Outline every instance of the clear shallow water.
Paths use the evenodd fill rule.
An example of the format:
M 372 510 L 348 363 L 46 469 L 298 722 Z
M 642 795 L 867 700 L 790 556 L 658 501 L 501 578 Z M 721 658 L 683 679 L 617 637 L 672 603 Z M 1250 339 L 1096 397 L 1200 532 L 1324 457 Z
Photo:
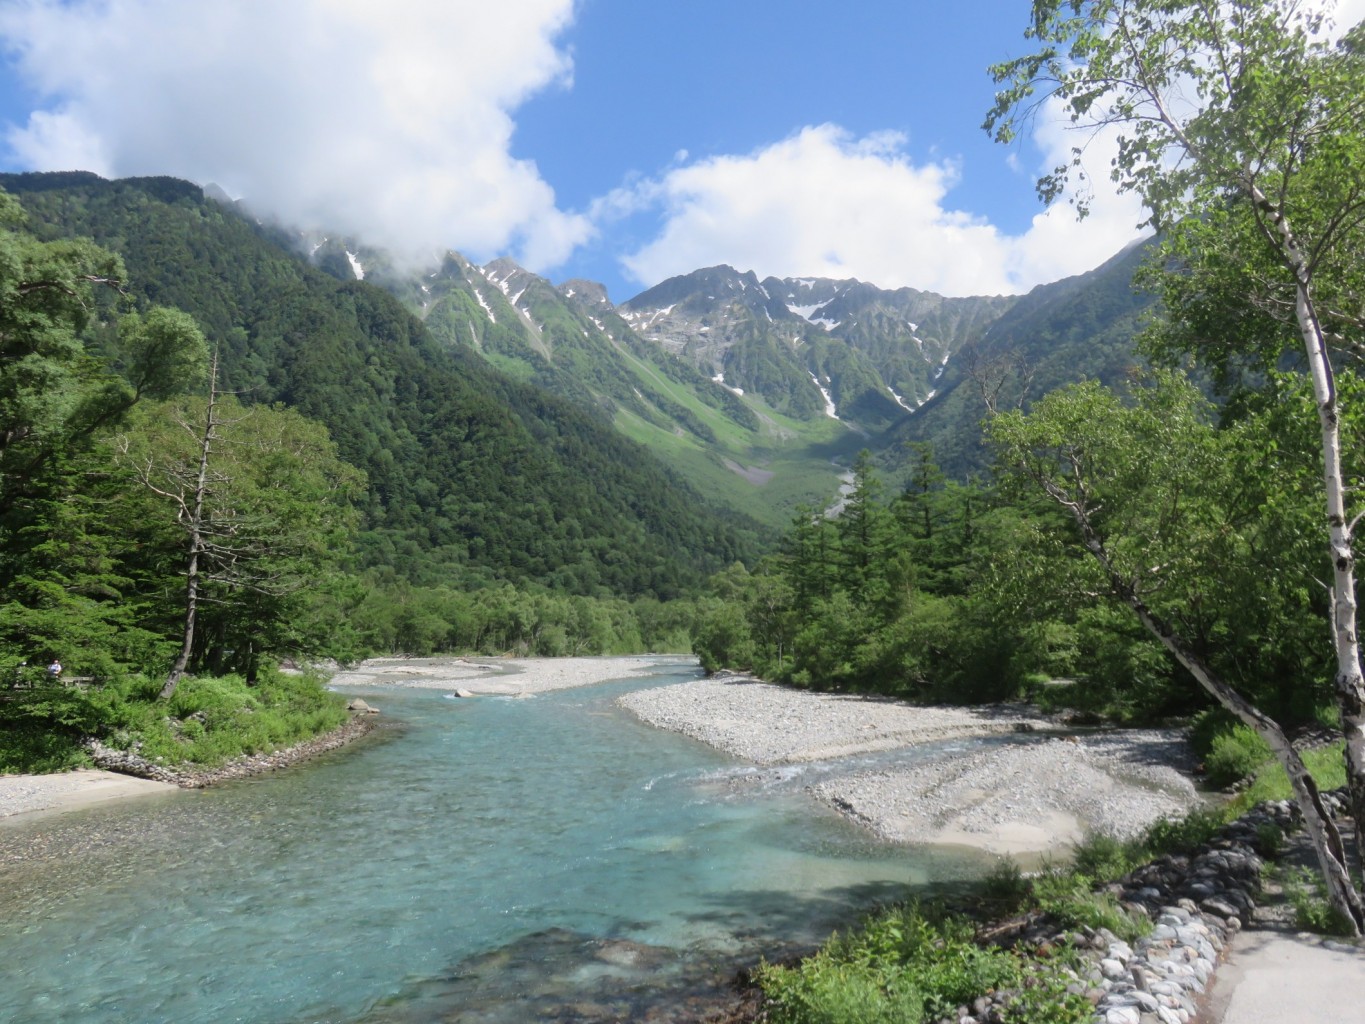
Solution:
M 637 680 L 512 699 L 447 700 L 438 690 L 389 690 L 371 697 L 399 733 L 277 776 L 8 826 L 2 839 L 70 855 L 0 868 L 0 1021 L 367 1022 L 560 1020 L 634 1014 L 649 1003 L 722 983 L 733 967 L 786 942 L 810 944 L 861 909 L 932 881 L 975 874 L 979 864 L 877 844 L 802 796 L 803 770 L 759 773 L 685 738 L 643 726 L 611 703 L 622 692 L 698 676 L 691 666 L 665 661 Z

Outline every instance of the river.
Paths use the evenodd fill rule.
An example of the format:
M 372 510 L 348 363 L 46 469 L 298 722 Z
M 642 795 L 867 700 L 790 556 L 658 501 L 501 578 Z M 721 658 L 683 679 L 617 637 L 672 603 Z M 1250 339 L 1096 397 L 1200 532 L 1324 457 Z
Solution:
M 651 1007 L 682 1006 L 723 989 L 737 967 L 767 952 L 808 946 L 864 908 L 981 870 L 948 852 L 916 851 L 878 843 L 804 797 L 799 768 L 764 775 L 684 737 L 644 726 L 612 703 L 622 692 L 698 677 L 694 663 L 661 658 L 639 678 L 534 696 L 453 700 L 439 690 L 397 689 L 379 696 L 387 725 L 377 738 L 275 776 L 4 825 L 8 838 L 45 855 L 0 866 L 0 1019 L 18 1022 L 281 1022 L 471 1022 L 638 1019 Z

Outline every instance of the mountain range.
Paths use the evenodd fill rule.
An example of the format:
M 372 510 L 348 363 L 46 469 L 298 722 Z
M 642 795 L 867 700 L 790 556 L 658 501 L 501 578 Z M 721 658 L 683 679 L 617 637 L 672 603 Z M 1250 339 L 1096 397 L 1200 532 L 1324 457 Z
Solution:
M 1037 393 L 1082 375 L 1120 381 L 1133 362 L 1132 337 L 1148 301 L 1130 287 L 1140 251 L 1126 251 L 1095 271 L 1017 296 L 945 297 L 909 288 L 889 290 L 854 280 L 760 278 L 722 265 L 672 278 L 616 306 L 596 283 L 573 280 L 557 285 L 502 258 L 481 266 L 452 251 L 435 269 L 407 270 L 360 241 L 262 222 L 218 192 L 166 177 L 106 181 L 89 173 L 0 175 L 0 186 L 21 199 L 32 231 L 44 237 L 85 236 L 125 256 L 135 297 L 192 312 L 222 352 L 226 381 L 249 401 L 284 402 L 328 424 L 345 457 L 369 474 L 364 559 L 424 578 L 529 580 L 573 592 L 672 595 L 735 559 L 751 558 L 801 507 L 830 505 L 857 451 L 872 450 L 893 480 L 902 469 L 909 441 L 929 443 L 938 462 L 954 476 L 982 470 L 980 370 L 1007 365 Z
M 905 464 L 906 441 L 928 442 L 943 466 L 958 477 L 986 468 L 978 424 L 986 410 L 971 380 L 975 368 L 1009 359 L 1027 367 L 1036 391 L 1087 375 L 1114 384 L 1134 363 L 1131 341 L 1150 301 L 1130 286 L 1143 249 L 1132 248 L 1088 274 L 1036 288 L 1025 296 L 947 297 L 910 288 L 890 290 L 852 279 L 766 278 L 721 265 L 667 280 L 616 306 L 597 283 L 571 279 L 558 286 L 504 258 L 479 266 L 452 252 L 437 271 L 415 276 L 396 272 L 386 258 L 356 242 L 307 243 L 310 260 L 342 279 L 366 279 L 398 295 L 432 333 L 452 346 L 471 348 L 504 372 L 597 411 L 623 434 L 647 446 L 709 495 L 761 521 L 783 527 L 800 507 L 828 505 L 856 452 L 870 448 L 894 478 Z

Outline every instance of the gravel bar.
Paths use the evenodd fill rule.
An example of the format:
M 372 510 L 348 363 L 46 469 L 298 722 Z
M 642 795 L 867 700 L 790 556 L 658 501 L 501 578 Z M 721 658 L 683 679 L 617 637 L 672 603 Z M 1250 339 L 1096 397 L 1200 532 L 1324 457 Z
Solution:
M 833 761 L 834 770 L 806 789 L 811 796 L 885 839 L 899 842 L 967 845 L 994 853 L 1012 855 L 1062 853 L 1091 830 L 1122 838 L 1136 835 L 1158 819 L 1180 817 L 1203 802 L 1191 779 L 1195 765 L 1183 733 L 1172 730 L 1128 730 L 1064 736 L 1057 725 L 1025 705 L 1002 705 L 975 708 L 919 707 L 884 698 L 818 693 L 768 684 L 743 676 L 725 676 L 629 693 L 618 702 L 648 724 L 683 734 L 759 766 Z M 992 736 L 1007 740 L 964 750 L 959 746 L 913 764 L 868 770 L 865 763 L 838 770 L 839 760 L 958 738 Z

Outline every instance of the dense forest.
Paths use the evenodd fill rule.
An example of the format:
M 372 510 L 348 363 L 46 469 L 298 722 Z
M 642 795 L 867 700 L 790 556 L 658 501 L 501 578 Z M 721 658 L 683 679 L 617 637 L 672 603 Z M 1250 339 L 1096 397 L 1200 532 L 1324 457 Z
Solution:
M 441 344 L 387 292 L 363 282 L 344 283 L 310 267 L 279 229 L 260 225 L 206 197 L 198 187 L 172 179 L 107 181 L 88 174 L 0 175 L 0 184 L 23 202 L 30 231 L 43 241 L 85 236 L 121 256 L 128 267 L 128 292 L 138 302 L 173 306 L 192 315 L 221 356 L 223 386 L 254 406 L 281 403 L 326 425 L 342 458 L 365 473 L 357 568 L 383 568 L 417 584 L 471 587 L 506 580 L 579 595 L 671 598 L 693 590 L 709 571 L 757 552 L 759 528 L 712 506 L 639 446 L 622 439 L 599 414 L 499 374 L 467 348 Z
M 554 655 L 688 649 L 693 595 L 711 571 L 754 552 L 761 533 L 734 515 L 714 510 L 652 457 L 585 410 L 500 376 L 479 359 L 436 344 L 387 292 L 360 283 L 338 284 L 270 240 L 269 231 L 205 200 L 198 189 L 170 179 L 113 183 L 84 174 L 17 178 L 24 203 L 0 191 L 0 418 L 0 677 L 7 681 L 0 732 L 0 767 L 49 767 L 81 760 L 79 742 L 90 734 L 140 744 L 170 721 L 177 733 L 158 748 L 187 759 L 269 746 L 339 721 L 335 699 L 275 671 L 281 660 L 356 659 L 373 652 L 467 651 Z M 234 742 L 196 736 L 206 722 L 238 732 Z M 287 709 L 263 733 L 271 702 Z

